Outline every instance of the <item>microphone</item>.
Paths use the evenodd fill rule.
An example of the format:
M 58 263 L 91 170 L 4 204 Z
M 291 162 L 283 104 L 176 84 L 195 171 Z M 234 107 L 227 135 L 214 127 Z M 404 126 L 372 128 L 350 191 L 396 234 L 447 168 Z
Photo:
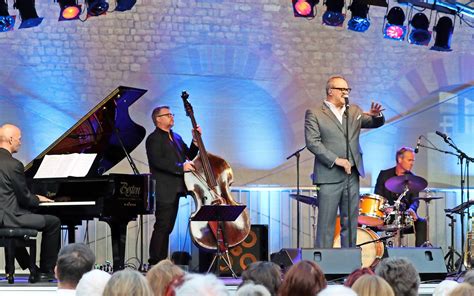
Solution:
M 451 140 L 451 139 L 448 135 L 444 133 L 439 131 L 435 131 L 436 134 L 441 137 L 446 141 Z
M 421 134 L 418 138 L 417 142 L 416 147 L 414 150 L 415 153 L 418 153 L 419 151 L 419 147 L 421 140 L 421 136 L 422 138 Z
M 349 97 L 346 93 L 346 95 L 343 95 L 343 99 L 344 97 L 346 107 L 349 106 Z

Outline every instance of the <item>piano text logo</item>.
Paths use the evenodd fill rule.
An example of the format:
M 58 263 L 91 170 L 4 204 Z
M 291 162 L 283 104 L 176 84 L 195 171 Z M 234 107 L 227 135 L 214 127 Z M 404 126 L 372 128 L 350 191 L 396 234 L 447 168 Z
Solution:
M 128 182 L 121 182 L 120 190 L 120 194 L 127 197 L 132 197 L 139 198 L 141 189 L 140 187 L 132 185 L 129 185 Z

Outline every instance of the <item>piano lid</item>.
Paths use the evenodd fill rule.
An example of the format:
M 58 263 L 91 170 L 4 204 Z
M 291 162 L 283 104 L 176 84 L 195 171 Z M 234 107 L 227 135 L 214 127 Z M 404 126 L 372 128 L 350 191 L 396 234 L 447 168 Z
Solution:
M 31 178 L 35 175 L 44 156 L 52 154 L 87 153 L 97 153 L 98 155 L 89 175 L 101 175 L 117 164 L 126 156 L 121 145 L 121 141 L 128 153 L 134 150 L 143 140 L 146 134 L 145 128 L 132 121 L 128 110 L 130 106 L 147 92 L 147 90 L 128 87 L 123 86 L 119 86 L 73 126 L 25 167 L 25 175 Z M 117 133 L 120 135 L 120 141 L 118 138 Z

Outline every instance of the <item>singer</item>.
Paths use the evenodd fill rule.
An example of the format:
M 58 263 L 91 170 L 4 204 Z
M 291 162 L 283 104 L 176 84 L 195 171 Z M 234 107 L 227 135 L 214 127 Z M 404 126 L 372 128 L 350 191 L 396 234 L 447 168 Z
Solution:
M 336 219 L 338 208 L 341 218 L 341 247 L 356 247 L 357 222 L 359 207 L 359 176 L 365 176 L 359 138 L 361 128 L 376 128 L 382 126 L 385 121 L 382 106 L 372 102 L 370 111 L 365 113 L 356 105 L 348 105 L 350 89 L 344 76 L 333 76 L 328 79 L 326 86 L 326 98 L 320 106 L 306 111 L 305 120 L 305 136 L 307 148 L 315 155 L 313 179 L 313 183 L 319 187 L 318 196 L 319 201 L 318 220 L 315 246 L 321 248 L 333 248 L 333 243 Z M 346 158 L 346 100 L 349 122 L 348 126 L 349 146 L 349 159 Z M 351 212 L 348 214 L 349 204 Z

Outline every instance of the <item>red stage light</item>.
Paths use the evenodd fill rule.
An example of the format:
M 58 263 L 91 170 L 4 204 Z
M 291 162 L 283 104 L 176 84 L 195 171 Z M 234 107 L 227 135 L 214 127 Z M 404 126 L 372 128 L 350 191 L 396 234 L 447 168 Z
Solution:
M 72 6 L 65 8 L 62 13 L 62 17 L 67 20 L 70 20 L 75 18 L 80 14 L 81 10 L 76 6 Z
M 295 5 L 295 9 L 299 15 L 300 14 L 302 16 L 308 16 L 311 14 L 312 8 L 310 4 L 307 1 L 303 0 L 298 0 L 296 4 Z

